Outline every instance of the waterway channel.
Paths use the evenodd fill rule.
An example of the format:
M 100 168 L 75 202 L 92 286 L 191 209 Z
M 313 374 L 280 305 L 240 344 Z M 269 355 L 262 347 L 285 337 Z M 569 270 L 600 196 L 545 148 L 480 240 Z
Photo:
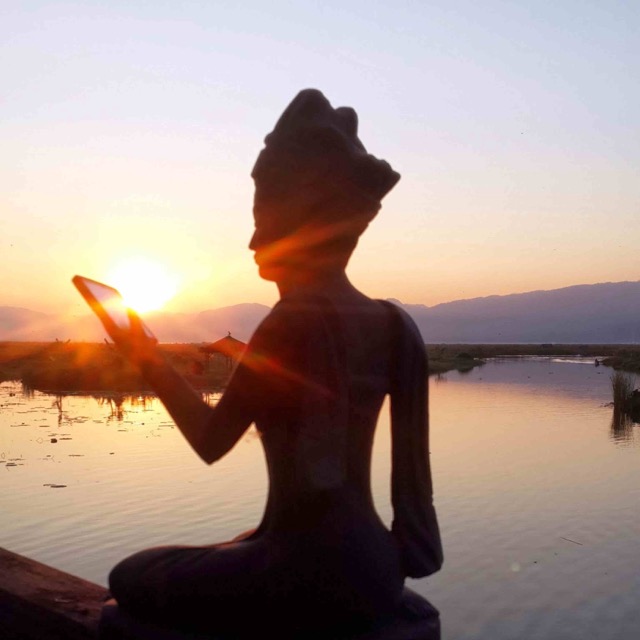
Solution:
M 410 584 L 441 610 L 444 640 L 586 640 L 640 638 L 640 425 L 612 423 L 608 369 L 578 358 L 516 358 L 492 361 L 465 374 L 454 372 L 430 380 L 431 452 L 437 506 L 445 548 L 445 565 L 439 574 Z M 171 543 L 200 544 L 226 540 L 256 524 L 265 504 L 266 475 L 258 433 L 251 429 L 227 457 L 208 468 L 190 450 L 155 397 L 109 398 L 24 392 L 19 383 L 0 383 L 0 545 L 104 585 L 109 568 L 125 555 L 145 547 Z M 386 523 L 390 521 L 389 490 L 390 449 L 388 407 L 381 414 L 375 448 L 372 482 L 377 507 Z

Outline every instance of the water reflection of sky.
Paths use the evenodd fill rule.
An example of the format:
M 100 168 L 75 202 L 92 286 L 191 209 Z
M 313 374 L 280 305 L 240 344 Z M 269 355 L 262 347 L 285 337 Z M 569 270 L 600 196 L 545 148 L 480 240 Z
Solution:
M 538 638 L 553 639 L 633 637 L 640 625 L 637 603 L 640 593 L 640 502 L 639 427 L 633 427 L 617 440 L 611 429 L 609 369 L 577 363 L 538 359 L 492 361 L 464 376 L 454 373 L 431 383 L 432 455 L 438 506 L 445 543 L 446 566 L 440 574 L 417 584 L 419 589 L 440 604 L 449 638 Z M 610 620 L 615 610 L 616 622 L 603 626 L 602 620 Z
M 501 358 L 489 360 L 484 366 L 473 369 L 466 374 L 455 378 L 457 384 L 463 385 L 467 382 L 476 384 L 481 381 L 484 385 L 501 385 L 506 392 L 518 389 L 518 393 L 526 392 L 528 387 L 530 393 L 535 395 L 544 394 L 559 395 L 578 398 L 592 398 L 598 401 L 609 402 L 611 398 L 610 385 L 611 369 L 603 366 L 595 367 L 593 358 L 581 360 L 576 358 Z M 450 380 L 454 379 L 456 373 L 449 373 L 444 376 Z
M 431 451 L 437 503 L 447 558 L 441 573 L 411 585 L 441 608 L 444 640 L 498 639 L 567 640 L 590 638 L 631 638 L 640 625 L 640 460 L 640 427 L 628 426 L 624 433 L 612 431 L 608 368 L 577 362 L 509 359 L 493 361 L 464 375 L 453 372 L 430 381 Z M 103 584 L 109 567 L 125 554 L 147 546 L 169 543 L 199 544 L 225 540 L 257 523 L 264 505 L 266 476 L 258 435 L 252 430 L 227 457 L 212 467 L 204 466 L 189 449 L 155 398 L 121 402 L 69 396 L 22 395 L 18 385 L 0 384 L 0 513 L 4 514 L 0 544 Z M 389 421 L 385 406 L 376 439 L 372 486 L 383 519 L 389 523 Z

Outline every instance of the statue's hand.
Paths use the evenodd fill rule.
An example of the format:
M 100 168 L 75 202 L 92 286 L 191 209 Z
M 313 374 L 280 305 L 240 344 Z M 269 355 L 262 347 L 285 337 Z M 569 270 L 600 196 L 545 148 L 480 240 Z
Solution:
M 110 331 L 110 334 L 120 352 L 134 364 L 141 368 L 147 365 L 152 365 L 161 359 L 161 355 L 157 345 L 157 340 L 146 333 L 141 318 L 132 310 L 128 310 L 130 328 L 128 330 L 119 328 Z

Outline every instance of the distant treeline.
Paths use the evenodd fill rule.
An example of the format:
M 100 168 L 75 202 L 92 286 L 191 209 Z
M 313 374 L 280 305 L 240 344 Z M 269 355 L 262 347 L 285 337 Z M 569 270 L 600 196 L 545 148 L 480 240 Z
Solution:
M 450 360 L 460 356 L 482 360 L 495 357 L 536 356 L 573 356 L 592 357 L 598 359 L 600 363 L 618 370 L 640 373 L 640 345 L 574 344 L 556 344 L 547 343 L 543 344 L 427 344 L 427 351 L 431 362 L 437 367 L 439 362 Z
M 29 389 L 54 392 L 129 391 L 148 391 L 148 387 L 135 368 L 130 365 L 111 344 L 69 342 L 0 342 L 0 380 L 19 380 Z M 505 344 L 428 344 L 429 374 L 441 374 L 451 370 L 466 371 L 483 364 L 486 358 L 505 356 L 581 356 L 598 358 L 602 364 L 626 371 L 640 372 L 640 346 L 607 345 Z M 163 344 L 159 346 L 170 362 L 198 389 L 213 391 L 224 388 L 232 369 L 232 363 L 221 356 L 207 356 L 198 344 Z

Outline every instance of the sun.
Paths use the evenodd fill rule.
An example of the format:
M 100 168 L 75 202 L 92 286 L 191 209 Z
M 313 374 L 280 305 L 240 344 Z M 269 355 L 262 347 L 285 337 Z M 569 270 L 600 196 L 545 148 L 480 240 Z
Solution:
M 123 297 L 125 304 L 137 312 L 142 313 L 159 309 L 177 293 L 178 287 L 178 279 L 170 274 L 159 263 L 140 257 L 133 257 L 120 262 L 110 271 L 106 282 L 119 290 Z

